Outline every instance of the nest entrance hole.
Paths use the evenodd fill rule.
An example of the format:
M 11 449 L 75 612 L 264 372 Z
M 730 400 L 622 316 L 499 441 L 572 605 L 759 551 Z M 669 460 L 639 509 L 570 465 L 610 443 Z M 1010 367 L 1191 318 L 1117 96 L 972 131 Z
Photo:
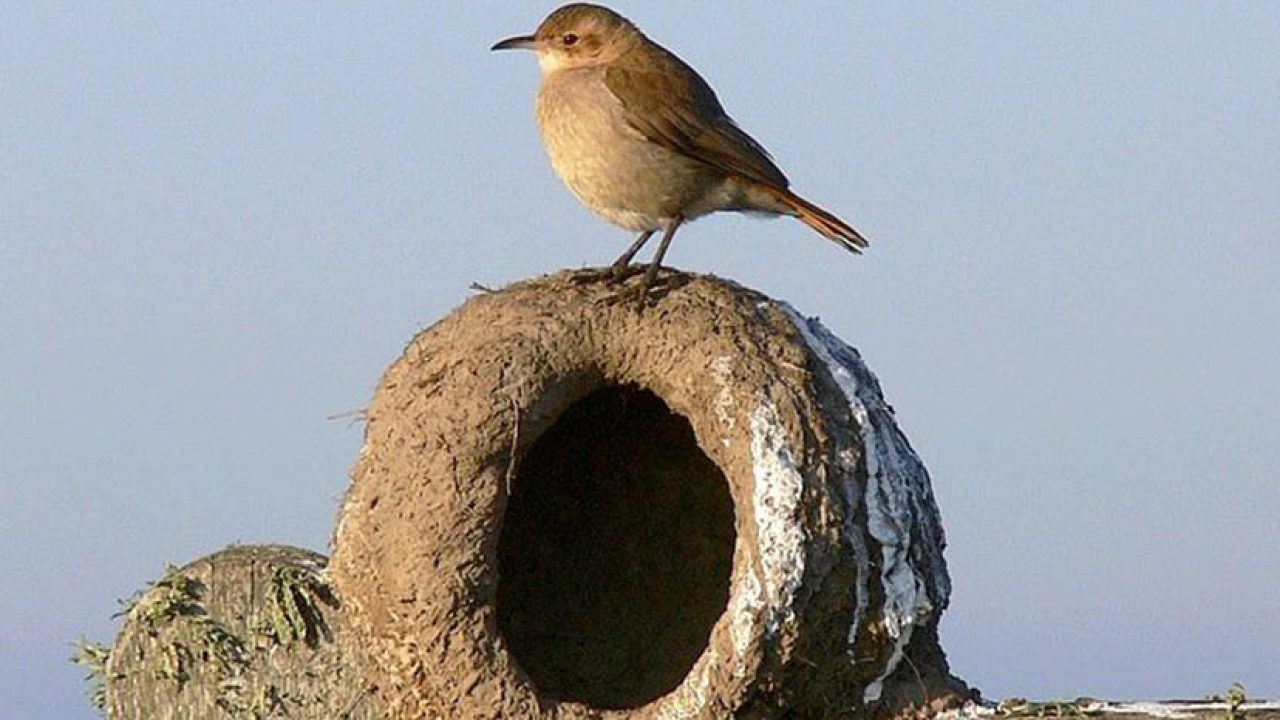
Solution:
M 499 540 L 498 627 L 520 666 L 545 696 L 604 709 L 635 709 L 676 689 L 708 645 L 710 631 L 727 606 L 735 535 L 733 503 L 724 474 L 699 448 L 689 422 L 652 393 L 629 385 L 599 388 L 571 405 L 537 440 L 521 460 Z

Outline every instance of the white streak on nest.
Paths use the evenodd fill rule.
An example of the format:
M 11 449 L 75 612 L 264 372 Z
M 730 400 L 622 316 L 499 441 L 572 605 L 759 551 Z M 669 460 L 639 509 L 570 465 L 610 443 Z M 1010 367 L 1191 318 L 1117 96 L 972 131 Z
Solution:
M 726 355 L 718 357 L 714 360 L 711 366 L 712 377 L 720 388 L 716 397 L 713 408 L 717 419 L 725 429 L 725 434 L 720 438 L 721 442 L 726 449 L 731 446 L 731 434 L 736 424 L 732 411 L 735 401 L 730 390 L 730 383 L 732 375 L 732 358 Z
M 871 571 L 870 554 L 861 530 L 856 524 L 855 511 L 862 503 L 856 491 L 855 483 L 846 480 L 842 484 L 842 491 L 847 509 L 844 521 L 846 538 L 851 547 L 855 560 L 856 569 L 855 604 L 854 614 L 847 632 L 848 654 L 856 660 L 856 644 L 858 632 L 867 613 L 870 600 L 870 577 Z M 837 454 L 840 475 L 844 478 L 856 478 L 860 455 L 851 448 L 843 448 Z
M 804 481 L 793 451 L 787 442 L 787 434 L 772 403 L 762 397 L 761 403 L 751 415 L 751 449 L 755 479 L 753 491 L 753 509 L 756 524 L 763 597 L 768 613 L 765 619 L 765 633 L 770 636 L 775 635 L 784 624 L 794 619 L 793 598 L 802 581 L 805 567 L 804 545 L 805 539 L 800 520 Z
M 755 617 L 764 606 L 764 600 L 761 583 L 753 567 L 749 565 L 745 568 L 742 580 L 736 584 L 738 591 L 732 599 L 729 629 L 739 672 L 745 675 L 745 660 L 754 636 L 753 630 Z
M 817 320 L 808 320 L 784 303 L 780 303 L 818 359 L 826 366 L 845 397 L 861 432 L 867 481 L 864 493 L 869 532 L 881 549 L 881 580 L 885 593 L 882 619 L 885 630 L 896 639 L 894 650 L 882 674 L 866 688 L 865 698 L 868 702 L 878 700 L 884 680 L 898 665 L 916 624 L 922 624 L 947 604 L 950 588 L 942 553 L 945 542 L 927 471 L 896 425 L 892 411 L 885 403 L 874 375 L 866 368 L 857 352 L 831 333 Z M 859 587 L 859 605 L 849 633 L 853 639 L 862 620 L 864 589 Z M 848 488 L 847 497 L 856 498 L 856 488 Z M 845 481 L 853 484 L 857 479 L 850 474 Z M 854 553 L 866 552 L 854 545 Z

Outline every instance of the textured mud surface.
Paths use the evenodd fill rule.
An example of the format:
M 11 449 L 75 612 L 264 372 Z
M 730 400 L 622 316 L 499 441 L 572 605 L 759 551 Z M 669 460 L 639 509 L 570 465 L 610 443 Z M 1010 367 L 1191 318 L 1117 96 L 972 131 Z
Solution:
M 811 343 L 816 330 L 783 305 L 717 278 L 665 273 L 657 302 L 640 312 L 607 285 L 565 272 L 478 296 L 415 338 L 385 374 L 369 408 L 366 438 L 335 536 L 334 577 L 351 610 L 382 697 L 395 717 L 853 717 L 956 704 L 968 690 L 950 675 L 933 631 L 947 594 L 941 532 L 926 475 L 897 429 L 873 379 L 848 346 L 832 346 L 852 368 L 842 380 Z

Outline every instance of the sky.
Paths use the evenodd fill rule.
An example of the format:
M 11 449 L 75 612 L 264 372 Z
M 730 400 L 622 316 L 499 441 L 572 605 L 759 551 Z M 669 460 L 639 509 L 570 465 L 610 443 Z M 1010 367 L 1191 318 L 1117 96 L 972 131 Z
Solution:
M 946 530 L 954 594 L 940 631 L 954 671 L 993 697 L 1197 698 L 1242 681 L 1253 695 L 1280 697 L 1280 91 L 1280 3 L 863 3 L 620 3 L 616 6 L 703 73 L 738 122 L 770 149 L 801 194 L 843 216 L 872 240 L 867 254 L 853 258 L 795 221 L 715 215 L 681 229 L 667 262 L 732 278 L 817 316 L 863 354 L 932 475 Z M 363 428 L 351 419 L 408 340 L 467 298 L 471 281 L 495 286 L 559 269 L 612 262 L 631 238 L 584 211 L 552 175 L 531 116 L 538 71 L 531 55 L 488 52 L 494 40 L 533 30 L 551 3 L 59 2 L 0 3 L 0 568 L 0 713 L 7 718 L 91 718 L 79 670 L 66 661 L 78 636 L 110 642 L 117 602 L 163 571 L 235 542 L 283 542 L 325 551 Z

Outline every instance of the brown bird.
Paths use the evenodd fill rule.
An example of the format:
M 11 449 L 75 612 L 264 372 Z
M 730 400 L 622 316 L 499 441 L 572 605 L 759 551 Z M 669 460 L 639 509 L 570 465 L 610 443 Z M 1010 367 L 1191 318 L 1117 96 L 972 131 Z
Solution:
M 496 43 L 491 50 L 528 49 L 536 51 L 543 76 L 535 109 L 542 138 L 556 173 L 587 207 L 609 222 L 641 234 L 610 268 L 614 279 L 626 277 L 632 259 L 658 229 L 665 231 L 641 289 L 641 298 L 652 283 L 679 225 L 712 212 L 729 211 L 794 216 L 854 254 L 868 245 L 864 237 L 845 222 L 789 190 L 789 181 L 767 152 L 727 114 L 710 85 L 685 62 L 644 35 L 630 20 L 605 7 L 580 3 L 563 6 L 548 16 L 532 35 L 512 37 Z

